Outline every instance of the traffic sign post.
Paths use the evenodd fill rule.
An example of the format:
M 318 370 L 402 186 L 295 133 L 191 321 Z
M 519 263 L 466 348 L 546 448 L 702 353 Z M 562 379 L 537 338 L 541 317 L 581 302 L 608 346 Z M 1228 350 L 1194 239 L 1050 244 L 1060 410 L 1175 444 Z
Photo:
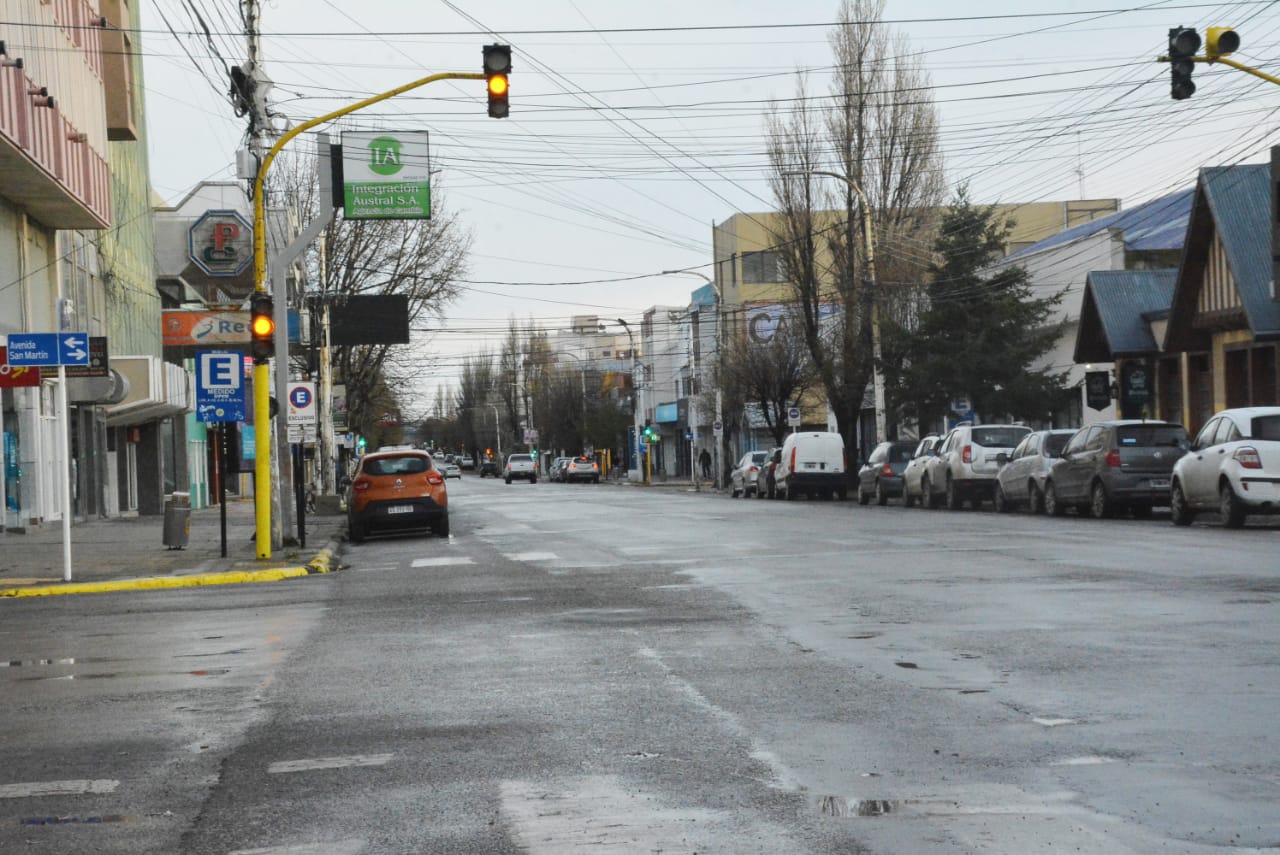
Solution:
M 84 332 L 60 332 L 56 333 L 12 333 L 8 335 L 8 365 L 14 367 L 56 367 L 58 383 L 58 406 L 61 418 L 58 440 L 63 469 L 61 509 L 62 513 L 64 581 L 72 581 L 70 520 L 71 514 L 71 473 L 69 440 L 70 422 L 66 383 L 66 365 L 88 366 L 90 362 L 89 336 Z
M 204 422 L 245 422 L 247 417 L 246 390 L 244 381 L 243 356 L 240 352 L 224 351 L 201 351 L 196 354 L 196 412 L 198 420 Z
M 800 427 L 801 421 L 801 413 L 799 407 L 789 407 L 787 413 L 788 425 L 792 428 L 794 433 L 796 428 Z

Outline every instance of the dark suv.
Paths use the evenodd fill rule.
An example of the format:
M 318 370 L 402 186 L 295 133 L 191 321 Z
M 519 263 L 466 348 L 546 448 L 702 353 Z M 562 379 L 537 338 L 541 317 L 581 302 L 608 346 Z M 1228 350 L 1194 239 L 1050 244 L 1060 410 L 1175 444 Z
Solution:
M 1149 516 L 1153 506 L 1169 506 L 1171 474 L 1175 463 L 1187 450 L 1189 443 L 1185 429 L 1180 424 L 1155 421 L 1122 420 L 1099 423 L 1082 428 L 1069 440 L 1060 457 L 1053 465 L 1045 482 L 1044 501 L 1046 513 L 1060 516 L 1068 506 L 1099 519 L 1111 516 L 1119 509 L 1127 508 L 1137 517 Z

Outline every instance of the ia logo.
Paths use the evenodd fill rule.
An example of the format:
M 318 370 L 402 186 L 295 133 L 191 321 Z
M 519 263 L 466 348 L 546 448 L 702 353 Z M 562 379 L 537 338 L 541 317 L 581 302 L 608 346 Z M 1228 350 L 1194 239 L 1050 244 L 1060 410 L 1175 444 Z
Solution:
M 369 164 L 369 169 L 376 174 L 386 176 L 394 175 L 403 168 L 401 156 L 401 142 L 393 137 L 383 136 L 372 140 L 367 144 L 370 153 Z

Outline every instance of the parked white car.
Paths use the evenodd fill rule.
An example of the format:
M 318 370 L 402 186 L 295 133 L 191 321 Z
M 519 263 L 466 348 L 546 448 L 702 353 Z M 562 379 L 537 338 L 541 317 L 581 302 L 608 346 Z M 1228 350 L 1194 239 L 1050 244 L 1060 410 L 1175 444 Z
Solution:
M 922 479 L 927 469 L 929 463 L 935 456 L 942 442 L 942 437 L 932 434 L 922 438 L 916 447 L 903 473 L 903 498 L 905 507 L 911 507 L 919 500 L 923 499 L 922 486 Z
M 937 507 L 941 499 L 949 510 L 957 510 L 966 499 L 976 508 L 984 501 L 993 498 L 995 479 L 1001 464 L 1000 458 L 1009 454 L 1031 430 L 1025 425 L 977 425 L 961 424 L 948 433 L 938 456 L 929 466 L 922 480 L 925 507 Z
M 731 471 L 729 482 L 731 497 L 751 497 L 757 489 L 757 476 L 761 466 L 765 465 L 769 453 L 763 450 L 747 451 Z
M 774 473 L 776 495 L 793 501 L 801 492 L 810 498 L 819 497 L 829 500 L 833 495 L 844 501 L 848 493 L 846 450 L 842 436 L 836 432 L 798 432 L 786 436 Z
M 1175 525 L 1190 525 L 1199 510 L 1216 510 L 1227 527 L 1241 527 L 1249 514 L 1280 514 L 1280 407 L 1248 407 L 1221 411 L 1205 424 L 1186 453 L 1174 466 L 1171 482 L 1171 517 Z

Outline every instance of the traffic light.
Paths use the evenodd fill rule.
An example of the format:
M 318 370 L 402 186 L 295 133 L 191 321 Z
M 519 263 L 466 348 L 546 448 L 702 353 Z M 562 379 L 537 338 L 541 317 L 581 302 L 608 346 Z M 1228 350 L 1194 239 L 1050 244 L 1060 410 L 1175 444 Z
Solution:
M 1192 78 L 1194 63 L 1192 59 L 1201 46 L 1201 39 L 1195 29 L 1178 26 L 1169 29 L 1168 55 L 1171 66 L 1171 95 L 1174 100 L 1183 100 L 1192 96 L 1196 88 Z
M 511 48 L 507 45 L 492 44 L 483 47 L 483 71 L 486 76 L 488 99 L 488 116 L 495 118 L 506 118 L 509 114 L 509 103 L 508 98 L 509 82 L 508 78 L 511 68 Z
M 273 300 L 271 296 L 263 292 L 256 292 L 252 295 L 250 304 L 251 316 L 250 326 L 251 338 L 251 351 L 255 364 L 265 364 L 274 354 L 274 341 L 275 325 Z
M 658 431 L 646 421 L 642 431 L 645 441 L 650 443 L 658 441 Z
M 1240 37 L 1231 27 L 1209 27 L 1206 32 L 1205 49 L 1206 56 L 1212 60 L 1238 51 L 1240 47 Z
M 538 454 L 538 450 L 535 448 L 530 450 L 531 459 L 532 457 L 536 461 Z

